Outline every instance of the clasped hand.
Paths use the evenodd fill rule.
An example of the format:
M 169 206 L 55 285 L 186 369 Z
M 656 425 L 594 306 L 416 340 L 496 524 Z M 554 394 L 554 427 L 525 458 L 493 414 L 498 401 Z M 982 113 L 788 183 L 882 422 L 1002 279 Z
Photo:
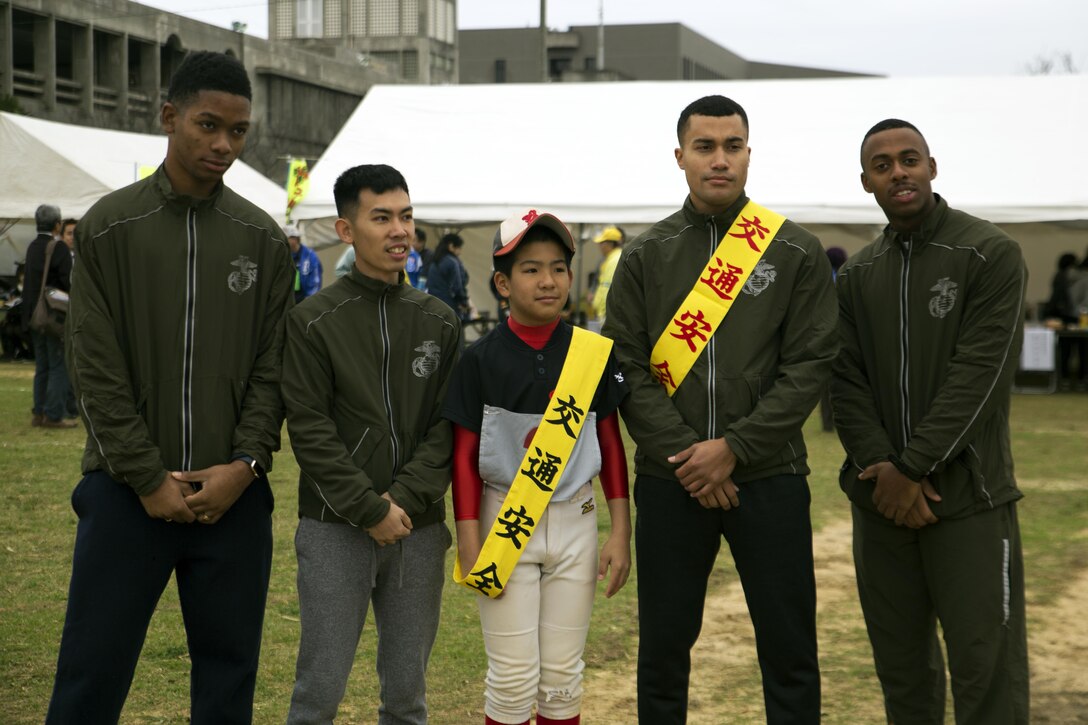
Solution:
M 875 480 L 876 484 L 872 498 L 874 505 L 882 515 L 899 525 L 917 529 L 937 522 L 938 518 L 932 512 L 928 504 L 928 500 L 936 502 L 942 499 L 927 477 L 918 482 L 911 480 L 890 462 L 883 461 L 870 465 L 859 474 L 860 480 Z
M 213 524 L 218 522 L 237 500 L 253 480 L 252 470 L 245 462 L 240 460 L 195 471 L 168 472 L 155 490 L 140 497 L 141 503 L 150 517 L 164 520 L 168 522 Z
M 683 487 L 706 508 L 720 508 L 728 510 L 740 505 L 737 485 L 732 480 L 731 475 L 736 465 L 736 457 L 724 438 L 698 442 L 667 459 L 670 464 L 681 464 L 675 473 Z

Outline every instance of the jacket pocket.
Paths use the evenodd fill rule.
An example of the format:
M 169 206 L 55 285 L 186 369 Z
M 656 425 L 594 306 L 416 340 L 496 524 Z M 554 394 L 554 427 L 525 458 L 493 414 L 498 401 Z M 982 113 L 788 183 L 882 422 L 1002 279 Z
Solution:
M 758 401 L 761 393 L 760 388 L 761 376 L 747 376 L 719 377 L 716 381 L 716 392 L 715 396 L 717 425 L 719 432 L 737 420 L 750 414 Z
M 384 493 L 391 486 L 393 473 L 392 448 L 387 434 L 374 426 L 366 426 L 355 430 L 345 443 L 349 450 L 352 462 L 365 473 L 378 493 Z

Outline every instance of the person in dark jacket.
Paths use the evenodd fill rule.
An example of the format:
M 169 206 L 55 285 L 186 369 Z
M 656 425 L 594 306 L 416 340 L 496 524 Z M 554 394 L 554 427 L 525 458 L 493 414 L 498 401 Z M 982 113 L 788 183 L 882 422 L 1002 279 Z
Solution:
M 854 556 L 859 594 L 890 723 L 943 723 L 946 685 L 937 621 L 944 635 L 957 725 L 1025 725 L 1029 722 L 1027 650 L 1023 567 L 1016 501 L 1022 497 L 1013 474 L 1009 426 L 1010 390 L 1021 347 L 1026 269 L 1019 245 L 994 225 L 949 207 L 930 187 L 938 168 L 920 131 L 908 122 L 890 118 L 870 128 L 861 145 L 862 183 L 890 221 L 880 237 L 846 262 L 838 274 L 841 350 L 834 367 L 832 390 L 835 424 L 847 455 L 839 481 L 852 503 Z
M 1071 253 L 1064 253 L 1059 258 L 1057 268 L 1051 282 L 1051 294 L 1045 306 L 1045 317 L 1059 320 L 1065 325 L 1073 325 L 1078 323 L 1078 305 L 1074 302 L 1071 291 L 1081 275 L 1078 269 L 1076 256 Z M 1077 357 L 1080 370 L 1080 380 L 1085 380 L 1085 369 L 1088 364 L 1088 340 L 1075 338 L 1070 336 L 1062 336 L 1058 342 L 1058 360 L 1060 385 L 1064 388 L 1070 387 L 1073 381 L 1073 357 Z
M 83 477 L 71 497 L 78 523 L 65 622 L 47 723 L 118 723 L 152 614 L 171 577 L 176 577 L 191 667 L 189 720 L 194 724 L 250 723 L 272 551 L 272 494 L 266 475 L 278 446 L 283 413 L 279 384 L 285 314 L 291 306 L 295 270 L 284 234 L 268 215 L 223 185 L 222 177 L 241 152 L 250 123 L 251 87 L 245 68 L 234 58 L 218 53 L 192 51 L 177 68 L 159 116 L 168 140 L 165 160 L 153 175 L 104 197 L 80 221 L 76 234 L 77 255 L 66 334 L 69 367 L 88 436 L 82 464 Z
M 288 317 L 283 380 L 289 434 L 299 466 L 299 522 L 296 538 L 301 637 L 288 724 L 332 723 L 343 696 L 369 606 L 373 603 L 378 635 L 377 671 L 380 682 L 381 712 L 377 722 L 422 725 L 427 722 L 425 671 L 438 628 L 446 551 L 453 541 L 445 522 L 444 496 L 450 481 L 452 430 L 440 413 L 459 348 L 460 325 L 449 307 L 406 283 L 404 271 L 414 230 L 411 202 L 403 175 L 386 165 L 363 165 L 345 171 L 336 181 L 337 234 L 356 250 L 354 267 L 334 284 L 302 302 Z
M 754 626 L 768 723 L 817 723 L 820 718 L 820 686 L 815 619 L 816 602 L 806 450 L 801 428 L 816 404 L 837 350 L 835 297 L 830 266 L 818 239 L 800 226 L 749 201 L 745 193 L 749 156 L 747 115 L 737 103 L 720 95 L 695 100 L 679 116 L 675 156 L 690 189 L 682 208 L 626 245 L 610 288 L 603 334 L 614 339 L 617 358 L 631 392 L 620 410 L 637 447 L 635 491 L 639 613 L 638 706 L 640 723 L 685 723 L 691 650 L 700 631 L 708 579 L 724 535 L 736 563 Z M 732 303 L 715 327 L 710 313 Z
M 445 303 L 456 312 L 461 320 L 467 318 L 469 301 L 467 290 L 468 276 L 460 258 L 464 243 L 459 234 L 450 233 L 443 236 L 439 242 L 427 276 L 427 291 Z
M 77 425 L 74 421 L 66 420 L 66 403 L 69 392 L 69 382 L 64 359 L 64 342 L 62 338 L 30 328 L 30 322 L 41 292 L 47 254 L 51 251 L 45 285 L 69 292 L 72 258 L 69 249 L 60 239 L 61 227 L 61 211 L 55 206 L 42 204 L 35 211 L 35 221 L 38 234 L 27 249 L 24 282 L 24 291 L 21 304 L 23 330 L 30 333 L 34 350 L 35 369 L 31 426 L 47 428 L 71 428 Z

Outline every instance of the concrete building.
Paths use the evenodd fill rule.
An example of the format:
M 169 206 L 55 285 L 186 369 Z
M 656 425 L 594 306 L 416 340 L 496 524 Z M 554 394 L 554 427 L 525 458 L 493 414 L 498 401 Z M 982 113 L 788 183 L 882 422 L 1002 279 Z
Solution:
M 357 52 L 366 64 L 380 65 L 401 82 L 428 84 L 458 83 L 456 0 L 269 0 L 269 38 L 312 49 L 341 48 Z
M 234 55 L 247 66 L 253 86 L 253 123 L 242 159 L 274 180 L 285 181 L 287 173 L 286 155 L 317 159 L 373 83 L 398 82 L 395 77 L 350 49 L 331 47 L 317 53 L 224 29 L 125 0 L 0 0 L 0 108 L 55 121 L 147 133 L 159 132 L 158 113 L 172 73 L 189 50 L 214 50 Z
M 674 80 L 718 80 L 826 77 L 863 75 L 849 72 L 750 61 L 730 51 L 681 23 L 609 25 L 604 27 L 604 70 L 597 70 L 599 26 L 573 26 L 565 31 L 549 30 L 547 34 L 548 77 L 551 81 Z M 460 83 L 515 83 L 542 81 L 540 28 L 523 28 L 461 30 L 458 35 Z

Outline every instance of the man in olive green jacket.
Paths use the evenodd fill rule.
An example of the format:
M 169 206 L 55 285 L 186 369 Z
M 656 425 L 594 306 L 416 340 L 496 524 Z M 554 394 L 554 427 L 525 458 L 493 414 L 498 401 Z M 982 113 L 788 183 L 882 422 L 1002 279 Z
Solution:
M 376 666 L 381 686 L 381 710 L 376 722 L 426 724 L 425 671 L 438 626 L 446 551 L 452 540 L 444 516 L 444 497 L 450 481 L 453 430 L 440 414 L 449 376 L 459 353 L 460 324 L 444 303 L 406 284 L 404 271 L 414 233 L 411 201 L 403 175 L 387 165 L 363 165 L 345 171 L 336 181 L 337 235 L 356 250 L 354 266 L 346 276 L 301 303 L 289 314 L 283 384 L 290 438 L 299 466 L 299 525 L 296 538 L 301 639 L 288 724 L 332 723 L 343 695 L 369 605 L 373 602 L 379 644 Z
M 166 160 L 152 176 L 104 197 L 80 222 L 66 338 L 69 369 L 88 436 L 82 465 L 84 476 L 71 497 L 79 519 L 67 611 L 48 723 L 116 723 L 122 710 L 150 618 L 171 575 L 176 576 L 192 666 L 191 723 L 250 723 L 270 565 L 272 494 L 265 474 L 278 447 L 283 414 L 278 390 L 285 314 L 292 304 L 293 265 L 282 230 L 267 215 L 223 185 L 221 178 L 243 148 L 250 117 L 250 84 L 243 65 L 223 54 L 196 51 L 188 56 L 174 75 L 160 118 L 168 139 Z
M 638 672 L 639 719 L 648 723 L 682 723 L 686 719 L 690 650 L 698 638 L 708 578 L 724 535 L 731 548 L 753 620 L 769 723 L 817 723 L 820 717 L 820 685 L 815 626 L 815 593 L 806 452 L 801 429 L 825 385 L 837 348 L 831 268 L 817 238 L 788 219 L 768 244 L 746 283 L 735 288 L 735 302 L 671 398 L 651 373 L 650 352 L 665 332 L 679 333 L 673 318 L 747 200 L 744 192 L 749 158 L 747 118 L 741 106 L 719 95 L 694 101 L 679 117 L 677 159 L 691 191 L 682 209 L 654 226 L 625 247 L 609 293 L 603 334 L 615 340 L 616 355 L 631 391 L 621 410 L 637 447 L 635 492 L 640 634 Z
M 947 647 L 957 723 L 983 725 L 1028 723 L 1028 682 L 1022 557 L 1015 502 L 1022 497 L 1014 479 L 1009 440 L 1010 389 L 1020 350 L 1026 270 L 1018 244 L 992 224 L 951 208 L 931 188 L 937 165 L 918 129 L 904 121 L 889 119 L 873 126 L 862 143 L 862 182 L 890 220 L 882 236 L 845 263 L 838 275 L 841 347 L 832 382 L 835 423 L 848 456 L 839 479 L 853 506 L 855 563 L 860 597 L 890 720 L 896 723 L 942 723 L 944 718 L 945 670 L 936 627 L 939 618 Z

